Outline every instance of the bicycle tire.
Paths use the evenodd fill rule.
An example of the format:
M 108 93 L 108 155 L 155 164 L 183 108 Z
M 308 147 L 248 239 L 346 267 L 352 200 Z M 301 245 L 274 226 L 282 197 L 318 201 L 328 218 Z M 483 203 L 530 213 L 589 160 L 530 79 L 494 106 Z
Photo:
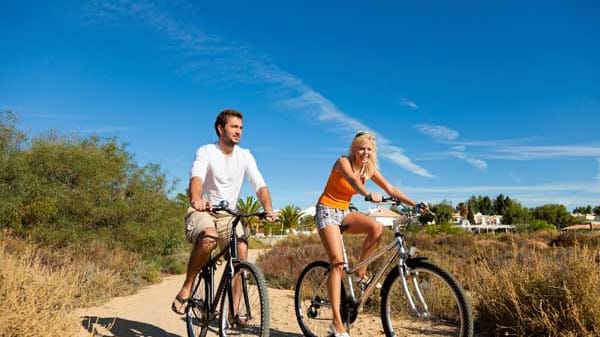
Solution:
M 333 315 L 330 304 L 327 285 L 326 284 L 330 267 L 330 263 L 320 260 L 311 263 L 306 266 L 301 273 L 296 283 L 294 295 L 294 304 L 297 321 L 304 335 L 308 337 L 320 337 L 329 335 L 329 325 L 332 323 Z
M 242 290 L 237 303 L 233 303 L 229 289 L 225 293 L 222 297 L 219 324 L 219 335 L 223 337 L 231 335 L 242 336 L 254 336 L 267 337 L 270 333 L 270 317 L 269 302 L 266 284 L 264 277 L 258 268 L 253 264 L 245 261 L 241 261 L 234 267 L 234 278 L 239 276 L 242 281 L 240 285 Z M 237 308 L 235 316 L 239 317 L 240 321 L 245 322 L 244 326 L 237 323 L 232 319 L 234 315 L 230 315 L 232 302 L 235 308 Z M 226 282 L 232 282 L 231 279 Z
M 424 260 L 414 259 L 407 261 L 407 285 L 417 307 L 418 313 L 411 310 L 403 289 L 399 269 L 395 268 L 389 273 L 384 282 L 381 292 L 381 318 L 386 336 L 411 335 L 411 331 L 418 330 L 420 334 L 431 336 L 442 336 L 473 337 L 473 319 L 472 310 L 468 299 L 463 289 L 455 278 L 443 268 Z M 420 292 L 427 305 L 427 310 L 420 304 L 415 283 L 419 285 Z
M 209 304 L 208 302 L 210 290 L 210 286 L 206 280 L 202 271 L 198 276 L 194 284 L 193 291 L 186 309 L 186 324 L 188 337 L 205 337 L 207 333 L 210 321 L 209 318 Z

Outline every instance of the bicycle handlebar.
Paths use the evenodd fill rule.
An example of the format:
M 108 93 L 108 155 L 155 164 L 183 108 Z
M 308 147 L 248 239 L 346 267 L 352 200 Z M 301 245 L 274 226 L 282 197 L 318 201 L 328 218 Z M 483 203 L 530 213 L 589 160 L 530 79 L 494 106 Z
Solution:
M 432 214 L 434 217 L 436 214 L 430 210 L 428 204 L 423 202 L 421 202 L 416 205 L 413 209 L 413 213 L 417 215 L 423 213 L 423 212 Z M 380 203 L 391 203 L 394 205 L 398 206 L 404 203 L 398 199 L 390 196 L 386 197 L 383 197 Z M 371 195 L 367 195 L 366 197 L 365 195 L 365 201 L 373 202 Z
M 256 216 L 262 219 L 265 219 L 269 214 L 268 212 L 264 212 L 244 213 L 237 212 L 237 211 L 229 208 L 229 204 L 226 200 L 222 200 L 218 205 L 212 205 L 210 211 L 213 212 L 224 211 L 228 213 L 233 216 L 243 218 L 243 217 L 247 217 Z

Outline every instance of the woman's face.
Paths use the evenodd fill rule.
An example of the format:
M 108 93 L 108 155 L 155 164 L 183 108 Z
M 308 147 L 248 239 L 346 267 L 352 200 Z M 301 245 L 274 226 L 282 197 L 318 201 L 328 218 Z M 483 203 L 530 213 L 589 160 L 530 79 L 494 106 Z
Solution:
M 354 153 L 355 161 L 359 164 L 364 164 L 368 162 L 369 158 L 373 155 L 374 149 L 373 143 L 370 141 L 364 141 L 362 142 L 357 144 L 355 148 Z

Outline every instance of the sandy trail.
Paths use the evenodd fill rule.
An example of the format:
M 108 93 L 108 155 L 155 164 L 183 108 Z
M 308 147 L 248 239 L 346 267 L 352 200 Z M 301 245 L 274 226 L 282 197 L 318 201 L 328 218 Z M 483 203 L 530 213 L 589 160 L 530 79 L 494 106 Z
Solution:
M 170 309 L 171 302 L 183 281 L 184 275 L 166 277 L 161 283 L 143 288 L 138 293 L 129 296 L 113 298 L 102 306 L 81 309 L 76 312 L 81 319 L 81 328 L 77 335 L 81 337 L 98 336 L 137 337 L 168 337 L 187 336 L 186 331 L 184 317 L 174 314 Z M 293 304 L 293 291 L 274 289 L 269 288 L 269 297 L 271 309 L 271 336 L 279 337 L 288 336 L 302 336 L 301 332 L 296 321 Z M 374 317 L 360 317 L 352 327 L 352 337 L 384 335 L 379 319 Z M 259 254 L 260 250 L 250 250 L 249 260 L 255 261 Z M 209 332 L 209 337 L 217 334 Z

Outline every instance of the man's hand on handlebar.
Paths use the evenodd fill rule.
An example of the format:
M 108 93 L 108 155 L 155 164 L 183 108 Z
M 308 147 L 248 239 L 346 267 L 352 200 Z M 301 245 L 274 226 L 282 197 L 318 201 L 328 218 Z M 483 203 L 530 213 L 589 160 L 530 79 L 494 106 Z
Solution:
M 209 201 L 201 197 L 200 198 L 192 199 L 191 202 L 191 206 L 195 209 L 201 212 L 205 211 L 209 211 L 211 210 L 211 206 Z
M 278 220 L 278 214 L 275 212 L 267 212 L 266 216 L 264 217 L 268 222 L 272 223 Z

